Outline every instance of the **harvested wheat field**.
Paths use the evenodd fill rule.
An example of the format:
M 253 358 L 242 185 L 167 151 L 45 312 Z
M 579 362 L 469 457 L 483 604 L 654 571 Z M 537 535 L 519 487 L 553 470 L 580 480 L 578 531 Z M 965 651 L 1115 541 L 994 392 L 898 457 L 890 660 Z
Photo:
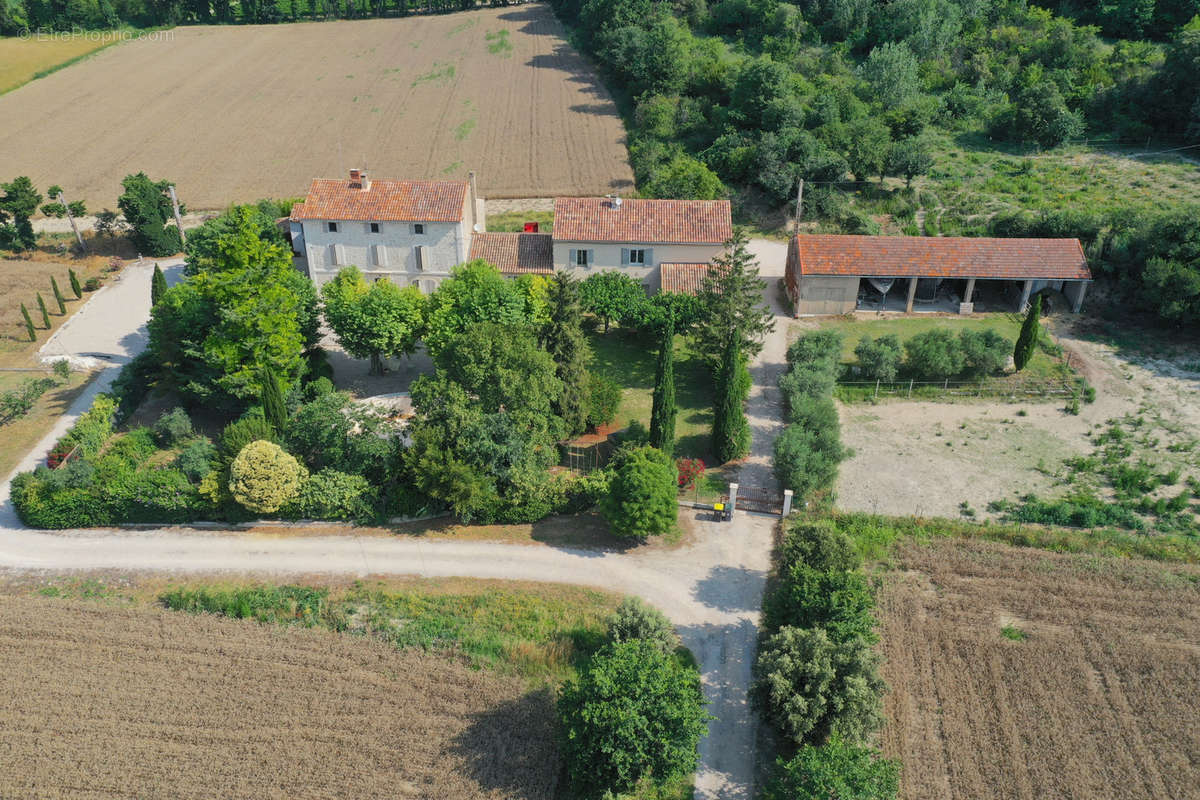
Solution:
M 349 167 L 366 166 L 377 177 L 424 179 L 465 178 L 469 169 L 477 171 L 481 194 L 492 198 L 604 193 L 633 187 L 622 122 L 612 101 L 592 69 L 565 40 L 563 29 L 544 4 L 421 17 L 257 26 L 183 27 L 155 39 L 129 41 L 0 97 L 0 176 L 29 174 L 39 187 L 58 182 L 92 208 L 114 207 L 124 175 L 140 171 L 177 182 L 181 201 L 193 209 L 216 209 L 238 201 L 303 195 L 312 177 L 341 177 Z M 63 123 L 79 117 L 85 109 L 86 124 Z
M 0 722 L 0 797 L 284 798 L 550 798 L 554 793 L 558 770 L 552 701 L 548 691 L 529 693 L 523 680 L 469 669 L 449 658 L 397 650 L 375 641 L 312 629 L 282 628 L 201 615 L 54 599 L 5 596 L 0 604 L 0 695 L 6 699 Z
M 1200 677 L 1200 570 L 1085 556 L 1066 556 L 981 542 L 941 542 L 932 545 L 904 544 L 896 553 L 897 570 L 887 575 L 878 600 L 886 682 L 884 751 L 903 762 L 901 795 L 905 800 L 995 798 L 1183 798 L 1200 796 L 1200 717 L 1195 706 Z

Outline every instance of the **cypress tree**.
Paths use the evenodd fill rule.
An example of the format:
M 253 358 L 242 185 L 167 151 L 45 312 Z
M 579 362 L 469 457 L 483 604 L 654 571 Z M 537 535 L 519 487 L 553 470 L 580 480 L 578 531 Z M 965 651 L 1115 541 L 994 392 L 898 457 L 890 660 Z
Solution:
M 260 372 L 260 382 L 262 387 L 261 400 L 265 418 L 279 435 L 283 435 L 287 421 L 287 414 L 283 396 L 277 379 L 271 370 L 263 368 Z
M 1025 367 L 1033 356 L 1034 350 L 1040 337 L 1040 329 L 1041 295 L 1037 295 L 1028 311 L 1015 344 L 1013 354 L 1015 368 L 1018 372 Z
M 37 294 L 37 299 L 42 318 L 43 324 L 48 330 L 51 326 L 46 305 L 42 296 L 39 291 Z
M 69 282 L 73 293 L 76 299 L 81 299 L 82 295 L 82 289 L 77 274 L 73 269 L 69 269 Z
M 154 268 L 151 285 L 151 301 L 152 307 L 158 304 L 168 287 L 163 272 L 156 261 Z
M 36 336 L 34 326 L 27 308 L 24 303 L 21 303 L 21 313 L 31 342 L 36 341 Z
M 742 408 L 742 390 L 739 379 L 741 370 L 741 354 L 739 337 L 735 334 L 728 337 L 719 369 L 717 384 L 717 404 L 712 433 L 712 449 L 719 463 L 726 463 L 741 457 L 748 453 L 749 437 L 748 423 Z
M 663 328 L 659 349 L 650 423 L 650 444 L 660 450 L 669 457 L 674 454 L 676 413 L 675 388 L 673 363 L 674 355 L 674 315 L 669 313 Z
M 58 306 L 60 315 L 65 315 L 66 311 L 65 300 L 58 285 L 55 277 L 51 276 L 52 291 Z
M 557 272 L 551 279 L 547 289 L 549 317 L 541 332 L 540 344 L 552 357 L 556 365 L 556 375 L 562 383 L 562 394 L 553 405 L 554 412 L 563 419 L 567 434 L 572 435 L 580 433 L 586 428 L 587 408 L 586 391 L 588 348 L 582 329 L 582 312 L 577 281 L 565 272 Z

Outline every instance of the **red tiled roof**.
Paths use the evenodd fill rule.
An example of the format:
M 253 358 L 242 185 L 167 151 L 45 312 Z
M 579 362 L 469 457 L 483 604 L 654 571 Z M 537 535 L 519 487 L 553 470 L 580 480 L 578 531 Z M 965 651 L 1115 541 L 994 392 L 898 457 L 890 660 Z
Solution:
M 550 234 L 507 232 L 474 233 L 471 240 L 470 259 L 483 259 L 497 267 L 503 274 L 549 274 L 553 272 L 553 238 Z
M 1091 274 L 1078 239 L 1048 239 L 819 235 L 802 235 L 795 236 L 789 252 L 788 273 L 798 267 L 799 275 L 830 275 L 892 277 L 914 277 L 1079 280 L 1091 280 Z
M 661 283 L 661 291 L 682 294 L 697 295 L 704 279 L 712 265 L 708 263 L 662 263 L 660 267 Z
M 554 199 L 554 237 L 558 240 L 592 242 L 672 243 L 721 244 L 732 235 L 730 203 L 725 201 L 622 199 L 619 206 L 607 198 L 561 198 Z
M 407 181 L 371 180 L 369 189 L 363 191 L 361 183 L 345 180 L 315 179 L 312 183 L 304 201 L 293 206 L 290 218 L 295 221 L 306 220 L 449 222 L 462 221 L 464 205 L 468 190 L 468 183 L 464 181 Z

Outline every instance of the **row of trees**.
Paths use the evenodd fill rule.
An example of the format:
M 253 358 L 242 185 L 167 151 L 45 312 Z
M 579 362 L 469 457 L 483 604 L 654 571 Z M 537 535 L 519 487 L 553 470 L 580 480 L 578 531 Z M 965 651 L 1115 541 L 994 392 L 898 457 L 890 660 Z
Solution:
M 763 795 L 772 800 L 825 800 L 831 796 L 851 800 L 886 800 L 897 795 L 899 764 L 884 759 L 871 747 L 882 720 L 881 697 L 885 687 L 878 673 L 873 594 L 861 569 L 861 560 L 851 540 L 829 522 L 791 521 L 776 550 L 773 576 L 764 599 L 762 638 L 754 667 L 753 698 L 778 735 L 782 751 Z
M 840 334 L 829 330 L 820 330 L 801 337 L 788 348 L 787 355 L 788 368 L 779 382 L 784 401 L 786 427 L 774 443 L 773 464 L 775 474 L 781 486 L 792 489 L 801 500 L 830 489 L 835 481 L 839 464 L 846 454 L 841 444 L 838 414 L 831 398 L 838 371 L 842 345 Z
M 0 35 L 16 35 L 33 30 L 64 31 L 75 29 L 112 29 L 127 25 L 146 27 L 182 24 L 241 23 L 273 23 L 312 19 L 352 19 L 454 11 L 476 7 L 478 0 L 3 0 L 0 4 Z

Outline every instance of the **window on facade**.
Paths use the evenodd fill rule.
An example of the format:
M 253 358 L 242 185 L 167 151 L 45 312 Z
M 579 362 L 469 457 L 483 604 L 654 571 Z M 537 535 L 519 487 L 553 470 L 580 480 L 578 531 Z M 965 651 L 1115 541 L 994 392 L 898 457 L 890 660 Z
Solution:
M 424 235 L 424 225 L 419 223 L 413 225 L 413 231 L 414 235 Z
M 634 265 L 641 265 L 645 264 L 646 256 L 646 251 L 643 249 L 630 249 L 629 254 L 629 264 Z
M 335 222 L 328 222 L 328 232 L 335 233 L 338 231 L 338 224 Z
M 380 224 L 373 222 L 369 224 L 370 233 L 376 234 L 380 232 Z
M 580 249 L 576 251 L 576 266 L 588 266 L 588 251 L 584 249 Z

